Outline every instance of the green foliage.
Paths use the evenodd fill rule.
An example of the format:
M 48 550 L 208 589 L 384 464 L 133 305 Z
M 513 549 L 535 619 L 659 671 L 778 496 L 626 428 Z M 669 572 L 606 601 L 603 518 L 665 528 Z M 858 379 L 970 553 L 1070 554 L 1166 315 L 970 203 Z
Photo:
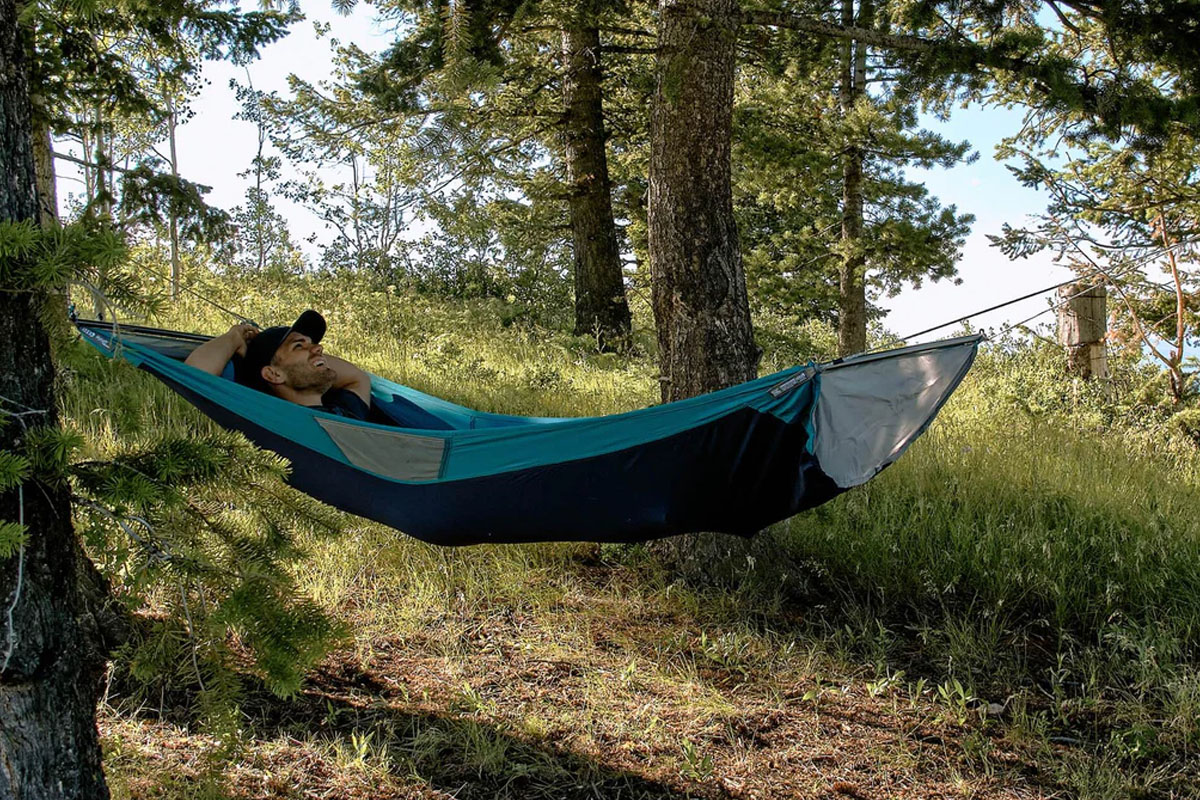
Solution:
M 96 283 L 121 284 L 120 274 L 127 252 L 123 238 L 118 231 L 102 223 L 72 225 L 42 229 L 29 221 L 18 222 L 4 221 L 0 223 L 0 285 L 9 290 L 59 291 L 76 279 L 93 279 Z
M 1032 115 L 1022 133 L 1005 141 L 1001 154 L 1019 162 L 1010 168 L 1023 184 L 1048 191 L 1050 199 L 1045 213 L 1036 217 L 1036 224 L 1022 229 L 1005 225 L 1002 235 L 988 238 L 1011 258 L 1023 258 L 1046 249 L 1078 273 L 1082 281 L 1109 286 L 1112 322 L 1108 340 L 1138 354 L 1144 351 L 1159 361 L 1170 376 L 1168 392 L 1177 403 L 1191 391 L 1184 355 L 1186 346 L 1200 341 L 1200 277 L 1194 268 L 1197 235 L 1200 231 L 1200 197 L 1195 184 L 1195 165 L 1200 153 L 1200 139 L 1181 126 L 1174 129 L 1150 151 L 1138 151 L 1133 135 L 1115 143 L 1093 139 L 1079 130 L 1084 121 L 1074 115 Z
M 17 522 L 7 521 L 0 521 L 0 559 L 8 559 L 28 543 L 28 530 L 26 526 Z
M 272 185 L 280 179 L 282 161 L 278 156 L 268 155 L 265 148 L 268 138 L 269 117 L 265 109 L 266 96 L 263 92 L 231 82 L 243 109 L 234 117 L 254 123 L 257 129 L 258 148 L 249 168 L 238 175 L 242 178 L 253 178 L 253 184 L 246 190 L 245 203 L 234 209 L 233 218 L 237 230 L 235 246 L 238 251 L 234 264 L 241 269 L 250 272 L 272 271 L 299 272 L 307 266 L 305 257 L 291 238 L 286 221 L 275 208 L 272 195 Z
M 26 438 L 25 449 L 31 471 L 38 479 L 46 483 L 56 483 L 62 481 L 67 477 L 71 460 L 82 447 L 83 441 L 79 434 L 71 431 L 47 427 L 38 427 L 30 430 Z
M 228 212 L 208 206 L 204 199 L 210 188 L 172 175 L 159 173 L 152 165 L 144 164 L 121 174 L 121 195 L 118 210 L 122 225 L 129 228 L 140 226 L 153 230 L 156 226 L 161 228 L 174 219 L 179 235 L 186 241 L 219 245 L 225 243 L 232 234 L 231 216 Z
M 67 468 L 76 506 L 78 528 L 92 556 L 129 610 L 150 615 L 123 657 L 131 675 L 143 683 L 142 693 L 164 687 L 176 690 L 190 686 L 204 690 L 197 702 L 213 711 L 236 700 L 238 691 L 213 695 L 215 686 L 237 686 L 238 651 L 251 655 L 269 689 L 282 694 L 295 693 L 306 670 L 338 639 L 341 629 L 296 589 L 290 568 L 306 554 L 297 541 L 298 528 L 328 536 L 338 530 L 336 519 L 312 500 L 294 496 L 281 483 L 287 469 L 280 459 L 253 449 L 243 438 L 224 433 L 188 431 L 198 421 L 182 419 L 162 426 L 156 440 L 124 439 L 120 417 L 108 417 L 117 427 L 94 427 L 94 418 L 73 418 L 68 404 L 68 425 L 85 439 L 92 457 L 76 460 Z M 127 391 L 145 399 L 131 370 L 113 366 L 98 389 L 108 396 Z M 230 635 L 239 643 L 231 648 Z
M 34 87 L 34 139 L 51 134 L 77 142 L 81 153 L 84 189 L 73 215 L 82 220 L 119 220 L 124 231 L 155 231 L 169 225 L 185 242 L 219 244 L 231 235 L 230 215 L 205 204 L 208 188 L 178 175 L 175 165 L 159 154 L 158 144 L 172 137 L 176 123 L 192 115 L 187 105 L 199 86 L 199 75 L 204 59 L 252 60 L 262 46 L 281 37 L 299 14 L 294 4 L 287 10 L 244 11 L 221 0 L 182 0 L 165 4 L 138 0 L 113 4 L 53 0 L 22 5 L 22 23 L 31 33 L 31 82 Z
M 311 499 L 291 495 L 282 483 L 287 467 L 280 459 L 257 451 L 241 438 L 218 432 L 191 418 L 158 417 L 134 369 L 122 363 L 99 364 L 89 346 L 56 338 L 62 384 L 64 428 L 29 427 L 17 450 L 0 452 L 0 490 L 37 491 L 37 485 L 67 487 L 72 494 L 77 530 L 120 601 L 149 620 L 127 646 L 124 660 L 133 676 L 149 681 L 142 689 L 193 686 L 210 722 L 233 733 L 240 661 L 249 655 L 267 686 L 280 694 L 295 693 L 306 670 L 337 640 L 341 629 L 297 590 L 291 570 L 305 554 L 295 531 L 335 533 L 338 520 Z M 65 318 L 64 287 L 82 284 L 103 294 L 109 307 L 145 314 L 156 306 L 118 230 L 96 219 L 40 230 L 28 224 L 0 223 L 0 289 L 35 293 L 58 332 Z M 17 520 L 0 521 L 0 557 L 6 558 L 27 542 L 29 534 Z
M 28 478 L 32 470 L 30 462 L 25 456 L 8 451 L 0 451 L 0 493 L 16 487 Z
M 854 253 L 864 258 L 869 299 L 894 295 L 905 285 L 919 286 L 926 280 L 954 279 L 959 252 L 973 218 L 941 205 L 922 185 L 905 179 L 905 167 L 946 167 L 972 159 L 967 142 L 953 143 L 917 126 L 917 109 L 925 97 L 881 85 L 862 92 L 854 106 L 845 109 L 839 88 L 840 70 L 850 69 L 840 43 L 803 37 L 785 31 L 754 40 L 758 54 L 739 70 L 734 116 L 734 196 L 752 308 L 792 313 L 800 320 L 836 321 L 839 311 L 838 275 L 844 261 Z M 863 230 L 856 242 L 843 241 L 844 169 L 852 148 L 862 153 Z M 887 80 L 895 68 L 887 52 L 872 54 L 872 66 L 864 74 L 865 84 Z M 869 306 L 872 319 L 879 313 Z
M 213 0 L 181 0 L 167 4 L 145 0 L 129 0 L 119 3 L 103 3 L 92 0 L 54 0 L 22 4 L 20 22 L 34 34 L 32 75 L 38 91 L 39 111 L 47 116 L 55 128 L 63 132 L 70 127 L 72 111 L 101 104 L 107 116 L 154 115 L 160 99 L 138 73 L 139 57 L 153 57 L 159 82 L 178 83 L 197 73 L 202 58 L 245 60 L 255 57 L 260 47 L 281 37 L 294 15 L 276 11 L 244 12 Z
M 30 222 L 0 221 L 0 290 L 33 292 L 40 298 L 44 326 L 52 332 L 65 336 L 65 321 L 63 295 L 70 286 L 91 293 L 99 306 L 109 311 L 118 310 L 135 314 L 151 313 L 159 298 L 143 293 L 140 282 L 127 260 L 128 250 L 122 233 L 103 221 L 90 219 L 63 226 L 39 228 Z
M 1200 409 L 1191 408 L 1180 411 L 1170 417 L 1170 423 L 1178 433 L 1190 439 L 1200 446 Z
M 890 18 L 891 28 L 919 34 L 934 43 L 932 47 L 895 50 L 904 74 L 901 81 L 910 87 L 938 86 L 947 91 L 937 105 L 948 112 L 954 94 L 991 95 L 997 87 L 1046 115 L 1071 115 L 1078 119 L 1080 135 L 1114 139 L 1132 131 L 1141 143 L 1152 146 L 1180 126 L 1200 131 L 1196 40 L 1185 32 L 1194 11 L 1188 2 L 1156 3 L 1104 1 L 1096 3 L 1063 4 L 969 1 L 950 3 L 897 3 Z M 1174 76 L 1166 82 L 1152 73 L 1159 68 Z M 1046 25 L 1047 8 L 1056 16 L 1057 24 Z M 1113 63 L 1101 67 L 1096 60 L 1110 57 Z

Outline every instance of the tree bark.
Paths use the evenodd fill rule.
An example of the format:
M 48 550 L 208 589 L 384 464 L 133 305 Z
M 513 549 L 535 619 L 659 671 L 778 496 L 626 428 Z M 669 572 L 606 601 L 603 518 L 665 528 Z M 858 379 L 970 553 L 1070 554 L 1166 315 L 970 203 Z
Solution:
M 1086 379 L 1107 377 L 1107 365 L 1105 339 L 1107 332 L 1107 292 L 1104 284 L 1090 286 L 1082 282 L 1059 287 L 1058 294 L 1060 301 L 1057 314 L 1057 329 L 1059 342 L 1064 346 L 1067 360 L 1067 372 Z
M 651 116 L 651 149 L 648 232 L 663 401 L 681 399 L 755 378 L 759 353 L 754 343 L 745 280 L 733 212 L 730 162 L 735 50 L 739 8 L 736 0 L 660 0 L 659 48 L 656 60 L 656 87 Z
M 38 202 L 38 217 L 39 225 L 44 228 L 57 224 L 59 220 L 53 146 L 50 128 L 44 123 L 36 123 L 32 141 L 35 161 L 36 187 Z
M 0 798 L 108 798 L 94 717 L 106 653 L 100 625 L 103 585 L 74 536 L 66 487 L 28 481 L 20 489 L 0 493 L 0 519 L 25 523 L 29 541 L 16 553 L 0 562 Z M 28 427 L 57 424 L 49 341 L 40 319 L 46 299 L 41 293 L 0 291 L 0 405 L 7 423 L 0 428 L 0 451 L 17 449 Z M 36 220 L 39 213 L 33 150 L 25 33 L 18 29 L 15 0 L 0 0 L 0 220 Z
M 606 135 L 603 116 L 599 31 L 594 18 L 586 9 L 579 9 L 562 35 L 564 71 L 563 84 L 565 115 L 566 165 L 570 191 L 570 223 L 573 237 L 576 335 L 596 335 L 601 349 L 611 349 L 627 342 L 631 331 L 631 316 L 626 296 L 612 204 L 606 150 Z
M 864 207 L 863 177 L 864 171 L 864 151 L 848 127 L 843 165 L 842 261 L 839 272 L 838 348 L 840 356 L 852 355 L 866 350 L 865 253 L 862 240 Z M 867 47 L 864 42 L 852 40 L 843 41 L 840 88 L 843 125 L 847 124 L 857 102 L 865 93 Z M 859 27 L 869 27 L 873 13 L 870 0 L 860 0 Z M 854 0 L 842 0 L 842 26 L 849 27 L 854 24 Z
M 178 301 L 180 293 L 181 273 L 177 214 L 172 206 L 169 213 L 170 257 L 171 261 L 171 300 Z M 178 167 L 176 134 L 177 116 L 173 101 L 168 99 L 168 128 L 170 164 L 172 177 L 178 180 Z

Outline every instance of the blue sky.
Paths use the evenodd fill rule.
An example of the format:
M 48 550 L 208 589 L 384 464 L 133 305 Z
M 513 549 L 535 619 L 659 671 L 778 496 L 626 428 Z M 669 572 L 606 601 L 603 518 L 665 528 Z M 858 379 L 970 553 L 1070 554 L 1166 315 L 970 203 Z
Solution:
M 935 196 L 977 217 L 960 262 L 961 285 L 927 284 L 919 291 L 908 290 L 882 303 L 890 312 L 884 324 L 893 333 L 904 335 L 1070 278 L 1069 271 L 1053 265 L 1048 257 L 1011 262 L 987 243 L 986 235 L 998 233 L 1005 221 L 1018 226 L 1045 207 L 1045 197 L 1021 186 L 992 156 L 999 140 L 1020 128 L 1021 116 L 1018 111 L 974 106 L 956 111 L 949 122 L 926 119 L 926 126 L 953 140 L 968 140 L 981 155 L 977 161 L 948 170 L 910 171 L 911 178 L 924 181 Z M 228 85 L 231 78 L 246 82 L 245 69 L 215 61 L 206 66 L 204 90 L 194 103 L 195 117 L 178 131 L 181 174 L 213 187 L 210 202 L 227 209 L 243 202 L 246 182 L 236 176 L 250 165 L 256 143 L 252 124 L 232 118 L 239 108 Z M 330 74 L 329 40 L 318 41 L 313 34 L 314 20 L 332 25 L 329 37 L 355 43 L 369 51 L 379 51 L 393 40 L 388 30 L 374 23 L 370 6 L 360 3 L 350 17 L 337 16 L 326 3 L 305 4 L 309 19 L 294 26 L 290 36 L 265 48 L 261 58 L 248 67 L 256 89 L 286 91 L 286 77 L 290 72 L 315 82 Z M 1036 298 L 972 320 L 976 326 L 996 327 L 1028 317 L 1047 307 L 1046 299 Z M 314 232 L 321 234 L 319 223 L 301 207 L 280 201 L 280 211 L 288 218 L 297 242 Z M 78 188 L 64 170 L 62 195 Z M 929 339 L 953 334 L 954 327 L 920 338 Z M 1038 321 L 1053 320 L 1049 313 Z

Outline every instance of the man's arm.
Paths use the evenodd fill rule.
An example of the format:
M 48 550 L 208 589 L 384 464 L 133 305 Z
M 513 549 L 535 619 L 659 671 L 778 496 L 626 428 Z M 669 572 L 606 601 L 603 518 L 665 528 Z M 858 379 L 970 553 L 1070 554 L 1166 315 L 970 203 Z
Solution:
M 245 355 L 247 344 L 259 331 L 253 326 L 248 324 L 239 324 L 231 327 L 226 333 L 209 340 L 194 350 L 185 360 L 186 364 L 214 375 L 220 375 L 234 354 Z
M 337 375 L 333 388 L 339 388 L 348 390 L 359 396 L 365 403 L 370 404 L 371 388 L 370 376 L 366 372 L 349 362 L 324 352 L 325 364 L 334 370 Z

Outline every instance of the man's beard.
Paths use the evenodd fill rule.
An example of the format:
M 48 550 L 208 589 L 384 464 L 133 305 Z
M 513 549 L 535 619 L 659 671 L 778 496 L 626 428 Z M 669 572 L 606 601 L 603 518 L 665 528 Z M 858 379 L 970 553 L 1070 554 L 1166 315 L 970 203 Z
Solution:
M 299 392 L 317 392 L 323 394 L 332 387 L 336 379 L 336 373 L 331 367 L 315 367 L 310 364 L 306 363 L 299 365 L 288 365 L 283 367 L 287 385 L 293 390 Z

